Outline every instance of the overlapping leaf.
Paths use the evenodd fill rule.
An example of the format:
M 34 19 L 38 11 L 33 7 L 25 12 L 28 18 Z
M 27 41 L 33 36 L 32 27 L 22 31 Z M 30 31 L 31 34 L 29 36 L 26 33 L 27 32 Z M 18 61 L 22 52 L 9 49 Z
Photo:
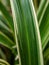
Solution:
M 8 46 L 10 47 L 11 44 L 11 48 L 12 46 L 15 45 L 15 38 L 14 38 L 14 32 L 13 32 L 13 28 L 15 27 L 13 26 L 13 21 L 11 16 L 3 4 L 0 2 L 0 11 L 1 11 L 2 15 L 0 14 L 0 30 L 2 33 L 0 33 L 0 35 L 2 35 L 2 33 L 6 36 L 6 37 L 2 36 L 3 38 L 5 38 L 4 41 L 6 41 L 6 37 L 8 37 L 10 41 L 12 41 L 12 42 L 10 42 L 10 46 L 9 43 L 6 42 L 4 43 L 2 42 L 3 45 L 5 44 L 5 46 L 7 45 Z M 13 42 L 13 45 L 12 45 Z M 5 15 L 3 16 L 3 15 Z M 5 16 L 5 18 L 4 17 Z M 8 40 L 8 39 L 7 40 Z M 6 43 L 6 44 L 5 43 Z
M 15 37 L 14 37 L 14 26 L 13 26 L 13 20 L 12 20 L 12 16 L 9 13 L 3 4 L 0 2 L 0 11 L 1 11 L 1 14 L 0 14 L 0 45 L 2 45 L 10 50 L 11 50 L 11 53 L 13 53 L 14 56 L 16 56 L 17 53 L 17 51 L 15 47 L 16 47 L 16 44 L 15 44 Z M 4 58 L 4 54 L 0 56 Z M 4 53 L 4 52 L 3 52 Z M 1 53 L 2 54 L 2 53 Z M 7 58 L 8 58 L 8 57 Z
M 49 39 L 49 1 L 47 0 L 48 1 L 44 0 L 42 1 L 41 2 L 41 3 L 39 7 L 38 13 L 37 17 L 38 15 L 39 25 L 40 31 L 42 43 L 43 49 L 44 51 L 46 44 L 47 46 L 47 44 L 49 40 L 48 37 Z M 42 11 L 41 12 L 41 10 L 42 10 Z
M 9 25 L 12 30 L 14 30 L 12 17 L 11 17 L 9 13 L 1 2 L 0 3 L 0 10 L 3 14 L 6 19 L 6 21 L 5 22 Z

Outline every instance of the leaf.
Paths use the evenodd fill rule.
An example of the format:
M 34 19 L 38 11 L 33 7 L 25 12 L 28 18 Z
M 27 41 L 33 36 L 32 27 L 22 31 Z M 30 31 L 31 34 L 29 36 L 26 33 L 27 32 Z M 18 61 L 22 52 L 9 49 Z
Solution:
M 16 44 L 11 40 L 3 33 L 0 31 L 0 44 L 1 44 L 8 48 L 12 50 L 12 46 Z
M 13 14 L 14 25 L 15 33 L 16 43 L 19 57 L 19 65 L 44 65 L 43 62 L 42 52 L 41 43 L 40 37 L 38 24 L 37 19 L 35 12 L 34 7 L 32 0 L 20 0 L 22 1 L 18 0 L 10 0 L 12 12 Z M 15 31 L 18 31 L 18 37 L 20 38 L 17 38 L 17 32 Z M 19 39 L 19 43 L 18 41 Z
M 0 15 L 0 19 L 6 26 L 12 30 L 9 26 L 8 24 L 9 23 L 5 21 L 7 21 L 4 17 L 2 13 Z
M 13 32 L 14 29 L 13 22 L 12 18 L 7 10 L 1 2 L 0 3 L 0 10 L 3 14 L 6 20 L 5 22 L 8 23 L 8 24 L 12 30 Z
M 12 33 L 12 30 L 10 29 L 0 20 L 0 27 L 5 29 L 6 32 L 6 30 L 11 33 Z
M 0 59 L 0 65 L 11 65 L 9 63 L 2 59 Z
M 44 42 L 43 47 L 43 51 L 44 51 L 46 47 L 49 43 L 48 44 L 49 38 L 49 34 Z
M 41 21 L 40 28 L 39 26 L 40 30 L 41 37 L 43 49 L 44 50 L 45 46 L 44 48 L 45 44 L 48 44 L 46 43 L 45 42 L 47 38 L 48 40 L 49 34 L 49 3 L 48 5 L 45 12 Z
M 47 44 L 49 35 L 49 1 L 47 0 L 41 0 L 41 1 L 37 14 L 38 19 L 39 23 L 40 34 L 41 36 L 42 44 L 43 50 L 44 50 Z
M 1 31 L 6 35 L 13 41 L 15 42 L 14 33 L 9 27 L 0 20 L 0 31 Z
M 49 47 L 45 50 L 44 55 L 44 59 L 45 65 L 48 64 L 49 64 Z
M 6 57 L 1 48 L 0 49 L 0 57 L 6 60 Z
M 41 0 L 37 13 L 38 21 L 40 20 L 41 16 L 42 13 L 44 8 L 47 1 L 48 0 Z

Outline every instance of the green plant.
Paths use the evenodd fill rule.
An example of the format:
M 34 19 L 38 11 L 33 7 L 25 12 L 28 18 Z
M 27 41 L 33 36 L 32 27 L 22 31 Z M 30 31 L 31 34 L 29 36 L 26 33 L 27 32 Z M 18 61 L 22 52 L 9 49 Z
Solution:
M 0 1 L 0 13 L 1 11 L 0 16 L 0 54 L 2 59 L 7 60 L 7 62 L 8 62 L 12 65 L 10 61 L 13 61 L 13 65 L 18 65 L 16 64 L 23 65 L 48 65 L 49 57 L 49 1 L 47 0 L 41 0 L 39 4 L 37 0 L 37 2 L 37 4 L 36 4 L 35 3 L 36 0 L 34 0 L 34 2 L 31 0 L 6 0 L 10 2 L 9 6 L 8 7 L 8 8 L 3 5 L 2 1 Z M 13 60 L 9 60 L 12 58 L 10 57 L 14 57 Z M 43 61 L 43 56 L 44 58 L 44 64 Z M 9 7 L 10 13 L 8 10 Z M 35 14 L 35 10 L 36 8 L 36 12 Z M 12 13 L 11 15 L 11 11 L 12 9 Z M 35 7 L 34 9 L 34 3 Z M 4 53 L 6 52 L 7 54 Z M 8 65 L 7 63 L 6 65 Z

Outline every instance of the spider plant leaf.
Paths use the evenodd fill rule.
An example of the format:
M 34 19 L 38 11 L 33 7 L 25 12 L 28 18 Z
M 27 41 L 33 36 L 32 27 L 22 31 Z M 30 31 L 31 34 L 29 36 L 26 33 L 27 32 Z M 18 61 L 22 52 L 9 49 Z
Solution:
M 0 31 L 0 44 L 1 44 L 6 47 L 12 50 L 12 46 L 14 46 L 15 45 L 13 41 L 8 38 L 4 33 Z
M 3 23 L 4 22 L 0 20 L 0 31 L 1 31 L 6 35 L 13 41 L 15 42 L 14 33 L 7 25 Z
M 0 59 L 0 65 L 10 65 L 8 62 L 2 59 Z
M 12 33 L 12 30 L 10 29 L 0 20 L 0 25 L 1 29 L 2 27 L 9 32 Z
M 48 44 L 49 38 L 49 34 L 43 44 L 43 51 L 44 51 L 46 47 L 49 43 Z
M 42 14 L 44 8 L 47 1 L 48 0 L 41 0 L 40 5 L 39 3 L 39 7 L 37 13 L 38 21 L 41 17 L 41 13 Z
M 48 57 L 49 55 L 49 49 L 48 47 L 44 53 L 44 58 Z
M 6 57 L 4 53 L 0 47 L 0 57 L 6 60 Z
M 6 21 L 7 21 L 2 14 L 1 12 L 0 17 L 0 19 L 7 27 L 11 29 Z
M 43 13 L 43 18 L 41 19 L 41 23 L 39 27 L 40 29 L 41 38 L 42 42 L 43 50 L 44 50 L 46 46 L 44 45 L 47 45 L 47 41 L 46 43 L 44 42 L 48 39 L 49 35 L 49 3 L 48 5 L 44 14 Z
M 44 52 L 44 59 L 45 65 L 49 64 L 49 46 Z
M 40 39 L 39 27 L 38 27 L 37 17 L 36 17 L 34 6 L 32 0 L 22 0 L 20 1 L 20 0 L 10 0 L 10 3 L 11 3 L 12 14 L 13 13 L 13 20 L 14 20 L 15 38 L 16 38 L 16 45 L 17 45 L 18 55 L 19 55 L 19 63 L 20 65 L 45 65 L 43 64 L 42 47 L 41 47 L 41 40 Z M 18 31 L 18 37 L 17 37 L 17 32 L 16 31 Z M 19 39 L 19 42 L 18 42 L 18 39 Z M 19 38 L 18 38 L 19 37 Z
M 16 55 L 17 52 L 15 48 L 13 48 L 15 46 L 15 37 L 14 37 L 14 33 L 13 30 L 11 29 L 5 21 L 6 21 L 2 15 L 0 15 L 0 31 L 12 41 L 11 43 L 14 43 L 14 46 L 12 48 L 9 48 L 10 49 L 11 49 L 13 54 Z M 7 46 L 9 45 L 7 44 L 7 46 L 6 46 L 6 43 L 1 43 L 2 45 L 8 48 Z M 9 43 L 9 42 L 8 42 Z
M 39 8 L 37 12 L 38 22 L 39 20 L 39 26 L 40 32 L 42 43 L 43 50 L 44 50 L 46 46 L 49 39 L 49 1 L 47 0 L 41 0 L 41 2 Z
M 2 13 L 6 20 L 5 22 L 9 25 L 13 32 L 14 29 L 12 17 L 7 10 L 4 5 L 0 2 L 0 10 Z

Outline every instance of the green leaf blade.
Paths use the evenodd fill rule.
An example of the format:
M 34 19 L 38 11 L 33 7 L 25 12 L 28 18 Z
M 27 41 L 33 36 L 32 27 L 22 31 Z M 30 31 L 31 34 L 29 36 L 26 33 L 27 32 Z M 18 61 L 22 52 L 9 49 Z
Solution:
M 41 49 L 41 46 L 38 46 L 41 45 L 40 36 L 39 36 L 39 29 L 37 24 L 37 21 L 36 21 L 37 19 L 35 18 L 36 16 L 34 11 L 34 6 L 32 6 L 33 3 L 30 2 L 30 0 L 22 0 L 20 1 L 20 0 L 19 1 L 17 0 L 17 1 L 14 1 L 14 0 L 11 1 L 11 0 L 10 1 L 11 2 L 11 8 L 12 8 L 13 18 L 14 19 L 14 26 L 15 26 L 15 35 L 16 35 L 16 41 L 17 41 L 17 34 L 16 31 L 17 30 L 16 27 L 18 27 L 18 33 L 20 34 L 18 36 L 19 36 L 20 43 L 19 42 L 17 44 L 18 47 L 17 48 L 20 57 L 19 58 L 20 65 L 39 65 L 40 64 L 40 65 L 43 65 L 42 49 Z M 32 13 L 33 10 L 33 13 Z M 33 7 L 31 8 L 31 7 Z M 38 29 L 36 30 L 36 29 Z M 38 55 L 40 55 L 38 56 Z M 33 9 L 32 8 L 33 8 Z M 33 17 L 34 16 L 34 17 Z M 35 20 L 36 19 L 36 20 Z M 38 31 L 38 32 L 37 32 Z M 37 47 L 38 47 L 38 48 Z M 41 57 L 40 57 L 41 56 Z

